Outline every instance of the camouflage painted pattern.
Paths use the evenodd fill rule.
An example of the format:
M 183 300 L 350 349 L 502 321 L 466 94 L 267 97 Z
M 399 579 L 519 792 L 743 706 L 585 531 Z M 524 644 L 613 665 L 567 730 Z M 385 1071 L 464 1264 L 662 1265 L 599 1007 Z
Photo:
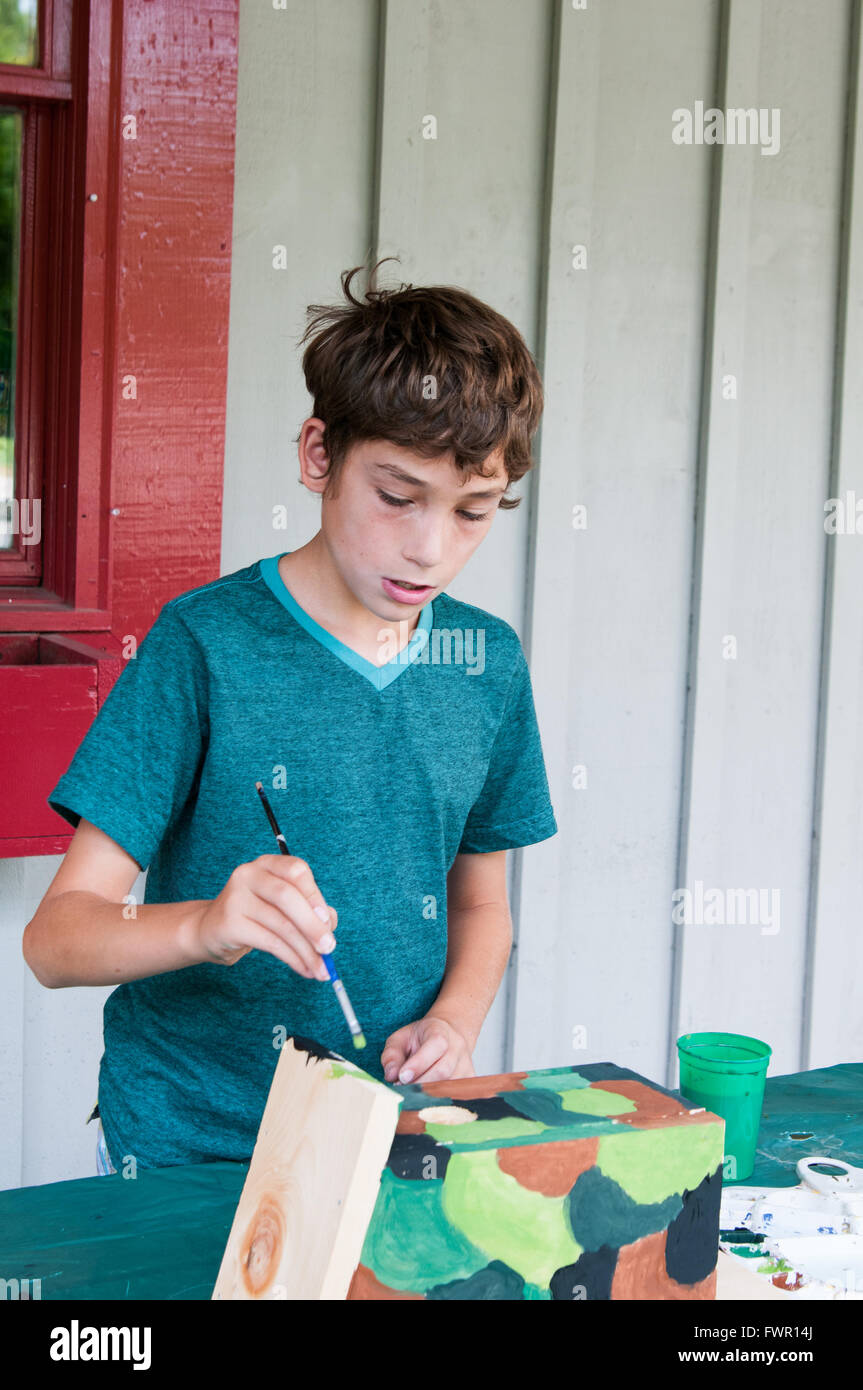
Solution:
M 715 1295 L 724 1130 L 723 1120 L 704 1110 L 690 1110 L 677 1096 L 629 1070 L 607 1062 L 431 1083 L 393 1086 L 403 1097 L 397 1130 L 348 1297 L 352 1299 L 520 1300 L 713 1299 Z

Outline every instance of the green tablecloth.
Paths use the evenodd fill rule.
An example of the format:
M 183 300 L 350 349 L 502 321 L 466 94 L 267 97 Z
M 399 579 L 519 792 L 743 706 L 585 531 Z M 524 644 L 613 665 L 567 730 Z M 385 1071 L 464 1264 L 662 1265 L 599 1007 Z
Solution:
M 246 1164 L 223 1162 L 143 1171 L 132 1181 L 115 1174 L 0 1192 L 0 1278 L 40 1278 L 42 1299 L 121 1299 L 193 1300 L 210 1298 L 247 1170 Z M 755 1172 L 744 1181 L 755 1185 L 790 1186 L 797 1184 L 796 1159 L 819 1152 L 863 1167 L 863 1063 L 842 1065 L 767 1079 Z

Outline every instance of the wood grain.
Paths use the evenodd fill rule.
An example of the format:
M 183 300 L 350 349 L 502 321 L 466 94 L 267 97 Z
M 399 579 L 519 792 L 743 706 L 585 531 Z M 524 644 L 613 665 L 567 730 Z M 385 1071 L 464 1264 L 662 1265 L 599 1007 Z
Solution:
M 247 1176 L 213 1292 L 213 1299 L 345 1299 L 359 1259 L 398 1119 L 399 1095 L 347 1062 L 315 1057 L 287 1040 L 282 1048 Z

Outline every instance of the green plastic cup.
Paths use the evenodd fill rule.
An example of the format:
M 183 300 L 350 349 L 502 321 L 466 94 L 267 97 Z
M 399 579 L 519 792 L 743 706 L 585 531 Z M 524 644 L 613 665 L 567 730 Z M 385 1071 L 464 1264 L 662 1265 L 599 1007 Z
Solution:
M 722 1117 L 725 1121 L 724 1176 L 728 1181 L 742 1180 L 750 1176 L 754 1168 L 756 1145 L 760 1123 L 767 1067 L 773 1050 L 765 1043 L 751 1036 L 720 1032 L 685 1033 L 677 1041 L 680 1070 L 680 1092 L 688 1100 Z

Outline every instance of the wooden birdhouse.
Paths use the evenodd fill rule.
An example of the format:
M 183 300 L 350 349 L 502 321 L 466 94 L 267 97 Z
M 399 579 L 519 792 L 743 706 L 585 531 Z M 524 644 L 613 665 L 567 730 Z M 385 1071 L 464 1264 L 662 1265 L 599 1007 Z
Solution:
M 723 1120 L 628 1070 L 607 1062 L 395 1087 L 385 1085 L 341 1057 L 302 1039 L 288 1039 L 283 1047 L 213 1298 L 505 1300 L 713 1299 L 715 1287 L 724 1133 Z

